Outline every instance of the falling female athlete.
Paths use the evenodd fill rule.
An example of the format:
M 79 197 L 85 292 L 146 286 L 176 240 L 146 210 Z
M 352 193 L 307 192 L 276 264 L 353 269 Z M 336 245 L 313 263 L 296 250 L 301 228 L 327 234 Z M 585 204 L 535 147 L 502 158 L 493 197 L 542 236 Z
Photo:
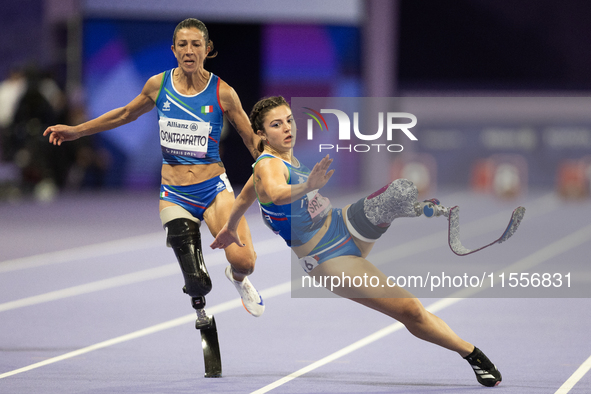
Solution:
M 296 136 L 296 129 L 290 107 L 282 97 L 271 97 L 259 101 L 254 107 L 250 116 L 252 130 L 261 138 L 258 148 L 261 153 L 254 166 L 253 174 L 235 201 L 228 223 L 221 229 L 211 246 L 213 248 L 227 248 L 234 244 L 243 245 L 238 229 L 239 220 L 254 201 L 258 199 L 264 220 L 274 232 L 282 236 L 298 257 L 302 266 L 312 277 L 341 276 L 376 276 L 385 284 L 387 278 L 379 269 L 366 259 L 375 241 L 386 231 L 393 220 L 399 217 L 415 217 L 421 214 L 421 206 L 432 202 L 418 203 L 417 198 L 417 189 L 409 180 L 399 179 L 370 195 L 342 209 L 333 208 L 327 198 L 317 193 L 328 181 L 335 170 L 328 170 L 332 160 L 327 156 L 309 170 L 292 155 Z M 483 352 L 454 333 L 445 322 L 425 309 L 419 300 L 406 290 L 399 287 L 370 288 L 341 286 L 331 289 L 334 293 L 383 313 L 403 323 L 410 332 L 417 337 L 456 352 L 470 363 L 480 384 L 487 386 L 497 386 L 501 381 L 501 374 Z

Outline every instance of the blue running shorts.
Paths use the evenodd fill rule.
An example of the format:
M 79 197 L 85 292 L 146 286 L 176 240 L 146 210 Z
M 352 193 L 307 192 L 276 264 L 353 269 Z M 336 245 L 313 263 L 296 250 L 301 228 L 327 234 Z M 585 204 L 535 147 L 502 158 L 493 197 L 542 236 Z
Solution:
M 185 186 L 161 185 L 160 194 L 160 199 L 174 203 L 184 208 L 199 220 L 203 221 L 203 213 L 212 202 L 218 194 L 224 190 L 233 191 L 225 173 L 198 184 Z
M 342 215 L 342 209 L 333 208 L 331 223 L 326 233 L 309 255 L 304 257 L 299 260 L 304 270 L 308 273 L 318 265 L 330 259 L 340 256 L 348 255 L 359 256 L 363 255 L 355 243 L 350 233 L 347 228 Z

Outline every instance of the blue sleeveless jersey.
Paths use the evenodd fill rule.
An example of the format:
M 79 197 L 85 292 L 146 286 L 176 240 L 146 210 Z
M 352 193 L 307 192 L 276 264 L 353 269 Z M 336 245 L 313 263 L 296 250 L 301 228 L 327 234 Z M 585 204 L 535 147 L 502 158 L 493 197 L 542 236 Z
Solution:
M 206 164 L 220 162 L 219 144 L 223 123 L 223 112 L 219 99 L 219 78 L 211 72 L 207 86 L 203 91 L 195 95 L 183 95 L 175 89 L 172 79 L 172 69 L 164 73 L 159 93 L 155 103 L 158 111 L 160 138 L 164 164 Z
M 321 196 L 314 191 L 305 195 L 291 204 L 279 205 L 272 203 L 263 203 L 258 200 L 262 216 L 266 225 L 285 240 L 288 246 L 299 246 L 304 244 L 312 238 L 322 226 L 331 208 L 327 198 L 325 206 L 321 204 L 319 212 L 312 216 L 311 211 L 315 208 L 310 208 L 317 202 L 317 197 Z M 296 167 L 282 159 L 289 171 L 289 178 L 287 182 L 289 185 L 305 183 L 311 171 L 304 165 L 300 163 L 299 167 Z M 263 159 L 274 158 L 278 157 L 268 154 L 261 154 L 253 166 L 253 167 Z M 309 202 L 312 197 L 312 204 Z

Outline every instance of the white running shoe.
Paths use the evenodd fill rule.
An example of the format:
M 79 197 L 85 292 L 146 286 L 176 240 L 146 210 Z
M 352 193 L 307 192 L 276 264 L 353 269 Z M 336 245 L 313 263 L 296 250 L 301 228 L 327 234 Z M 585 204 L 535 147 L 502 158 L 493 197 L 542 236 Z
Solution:
M 256 317 L 258 317 L 262 315 L 265 309 L 262 297 L 250 282 L 247 276 L 242 282 L 237 281 L 233 278 L 231 265 L 226 267 L 225 272 L 226 277 L 232 282 L 238 291 L 242 299 L 242 303 L 245 309 L 251 314 Z

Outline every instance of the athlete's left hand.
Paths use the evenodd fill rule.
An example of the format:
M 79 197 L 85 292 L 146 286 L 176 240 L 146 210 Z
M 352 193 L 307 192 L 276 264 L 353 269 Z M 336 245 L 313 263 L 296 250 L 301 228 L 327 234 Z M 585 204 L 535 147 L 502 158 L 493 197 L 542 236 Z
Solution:
M 334 169 L 328 171 L 329 167 L 333 161 L 327 154 L 320 162 L 315 164 L 309 175 L 307 182 L 309 190 L 316 190 L 322 188 L 328 181 L 332 176 L 334 172 Z

